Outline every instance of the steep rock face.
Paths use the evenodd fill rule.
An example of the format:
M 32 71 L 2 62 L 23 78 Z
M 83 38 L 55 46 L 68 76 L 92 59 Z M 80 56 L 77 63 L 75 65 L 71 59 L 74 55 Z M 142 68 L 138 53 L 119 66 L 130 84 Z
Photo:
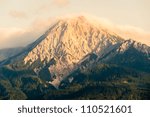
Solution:
M 111 64 L 115 64 L 125 67 L 127 67 L 139 70 L 150 73 L 150 47 L 144 44 L 142 44 L 138 42 L 131 40 L 126 40 L 123 42 L 117 47 L 107 53 L 104 54 L 103 57 L 100 58 L 100 61 L 103 62 Z
M 88 21 L 87 19 L 81 16 L 82 17 L 79 17 L 61 20 L 59 21 L 49 30 L 44 39 L 39 42 L 24 58 L 24 64 L 28 64 L 32 65 L 36 61 L 40 61 L 44 64 L 38 68 L 35 68 L 35 72 L 40 71 L 41 67 L 43 67 L 47 62 L 48 64 L 51 60 L 55 60 L 55 64 L 50 64 L 52 65 L 47 66 L 49 71 L 51 75 L 51 77 L 55 77 L 56 80 L 57 78 L 57 82 L 59 81 L 70 72 L 71 72 L 80 61 L 83 58 L 87 55 L 91 53 L 94 53 L 98 55 L 103 52 L 106 48 L 110 47 L 122 42 L 123 41 L 118 35 L 114 34 L 113 35 L 104 30 Z
M 125 52 L 127 50 L 131 47 L 135 48 L 136 49 L 140 52 L 144 53 L 148 55 L 150 54 L 150 47 L 147 46 L 147 45 L 131 40 L 128 40 L 124 41 L 118 49 L 117 51 L 121 53 Z

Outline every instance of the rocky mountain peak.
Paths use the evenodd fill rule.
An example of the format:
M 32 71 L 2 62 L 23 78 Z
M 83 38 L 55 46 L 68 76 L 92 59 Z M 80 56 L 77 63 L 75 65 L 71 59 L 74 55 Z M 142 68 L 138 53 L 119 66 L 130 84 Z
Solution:
M 125 40 L 118 49 L 118 51 L 122 53 L 126 51 L 127 49 L 131 47 L 137 49 L 139 51 L 148 55 L 150 54 L 150 47 L 146 45 L 139 42 L 137 42 L 131 39 L 127 40 Z
M 79 16 L 79 17 L 64 19 L 60 20 L 56 23 L 45 33 L 44 38 L 37 43 L 36 44 L 32 50 L 28 52 L 28 53 L 24 58 L 24 64 L 28 64 L 32 65 L 34 63 L 39 60 L 43 63 L 49 63 L 52 59 L 55 60 L 56 65 L 52 65 L 48 66 L 48 68 L 51 74 L 51 76 L 56 76 L 60 79 L 68 74 L 68 72 L 72 71 L 82 58 L 91 53 L 99 54 L 100 53 L 108 47 L 109 47 L 118 43 L 122 42 L 122 40 L 119 36 L 110 34 L 111 33 L 107 32 L 100 27 L 94 25 L 84 17 L 83 16 Z M 34 69 L 38 69 L 40 68 L 36 68 Z
M 53 58 L 60 60 L 61 59 L 65 60 L 68 64 L 77 63 L 82 57 L 91 52 L 94 51 L 97 53 L 101 51 L 101 49 L 105 47 L 106 46 L 117 43 L 119 40 L 115 36 L 111 36 L 109 33 L 104 31 L 100 28 L 98 28 L 94 26 L 86 20 L 86 18 L 82 16 L 72 19 L 68 19 L 62 20 L 59 21 L 50 28 L 49 32 L 42 41 L 33 48 L 33 50 L 28 53 L 24 60 L 25 64 L 28 62 L 31 64 L 35 61 L 39 59 L 42 61 L 45 60 L 49 61 Z

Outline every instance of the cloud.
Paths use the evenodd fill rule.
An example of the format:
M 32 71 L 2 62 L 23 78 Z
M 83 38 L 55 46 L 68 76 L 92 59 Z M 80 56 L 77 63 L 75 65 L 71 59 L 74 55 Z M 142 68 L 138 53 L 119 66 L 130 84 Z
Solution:
M 15 38 L 15 40 L 13 40 L 14 35 L 22 34 L 23 31 L 21 29 L 17 28 L 0 28 L 0 36 L 1 34 L 0 41 L 1 45 L 0 48 L 7 48 L 14 47 L 14 42 L 17 42 Z
M 132 39 L 139 42 L 146 44 L 150 46 L 150 32 L 147 32 L 142 29 L 137 27 L 131 26 L 127 25 L 129 26 L 125 25 L 127 26 L 118 26 L 115 31 L 117 33 L 121 36 L 125 38 L 126 39 Z
M 1 34 L 0 41 L 0 49 L 3 48 L 8 48 L 21 46 L 25 46 L 29 44 L 34 41 L 44 33 L 49 27 L 53 21 L 51 18 L 45 20 L 41 19 L 37 19 L 27 28 L 0 28 L 0 36 Z
M 91 15 L 85 14 L 84 14 L 89 20 L 90 21 L 96 25 L 94 26 L 98 26 L 101 27 L 106 30 L 113 34 L 115 33 L 116 34 L 122 37 L 127 40 L 128 39 L 132 39 L 138 42 L 140 42 L 144 44 L 146 44 L 150 46 L 150 32 L 148 32 L 141 28 L 135 26 L 127 25 L 120 25 L 116 24 L 109 20 L 105 18 L 99 18 Z
M 26 18 L 27 16 L 27 14 L 26 13 L 22 11 L 13 10 L 9 12 L 9 15 L 14 18 L 20 18 L 18 19 L 22 18 Z
M 56 19 L 54 18 L 43 19 L 39 18 L 39 19 L 34 20 L 28 28 L 0 28 L 0 48 L 8 48 L 12 47 L 25 46 L 29 44 L 37 39 L 46 31 L 47 31 L 53 22 L 55 22 Z M 103 18 L 95 18 L 87 16 L 89 20 L 97 26 L 100 24 L 99 26 L 100 26 L 105 29 L 112 33 L 114 33 L 118 34 L 126 39 L 132 38 L 133 39 L 139 42 L 145 43 L 146 44 L 150 46 L 150 32 L 147 32 L 142 29 L 141 29 L 137 27 L 121 25 L 116 25 L 118 24 L 113 23 L 107 19 Z M 74 17 L 72 14 L 70 17 Z M 60 17 L 57 19 L 61 18 L 62 20 L 62 17 Z M 68 15 L 65 17 L 69 17 Z
M 70 2 L 69 0 L 53 0 L 52 3 L 57 6 L 59 7 L 63 7 L 68 5 Z

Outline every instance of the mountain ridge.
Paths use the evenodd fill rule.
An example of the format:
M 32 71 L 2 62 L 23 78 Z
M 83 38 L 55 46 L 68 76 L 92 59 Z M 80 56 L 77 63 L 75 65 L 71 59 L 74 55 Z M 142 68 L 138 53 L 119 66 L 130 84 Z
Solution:
M 14 56 L 14 60 L 13 58 L 8 60 L 19 68 L 23 66 L 23 68 L 28 68 L 33 69 L 36 74 L 39 75 L 42 71 L 47 73 L 49 75 L 43 78 L 49 80 L 53 85 L 58 86 L 61 81 L 65 77 L 71 72 L 79 66 L 82 61 L 84 62 L 84 58 L 89 56 L 90 54 L 94 53 L 100 61 L 103 57 L 104 58 L 106 59 L 105 55 L 109 54 L 109 58 L 107 59 L 112 58 L 109 53 L 113 53 L 113 55 L 121 54 L 128 49 L 132 44 L 134 48 L 143 53 L 147 52 L 146 53 L 149 59 L 150 50 L 148 46 L 142 44 L 132 40 L 126 40 L 114 33 L 108 31 L 100 27 L 94 23 L 94 24 L 83 16 L 79 16 L 79 17 L 60 20 L 59 20 L 52 25 L 46 33 L 42 35 L 39 39 L 34 42 L 26 47 L 23 52 L 18 55 Z M 22 62 L 18 64 L 18 60 Z M 45 71 L 41 70 L 45 68 Z M 17 57 L 19 59 L 15 60 Z M 103 61 L 107 61 L 105 60 L 103 59 Z M 6 61 L 6 63 L 10 63 L 8 62 Z M 39 76 L 43 77 L 42 75 Z M 113 51 L 114 49 L 115 53 Z

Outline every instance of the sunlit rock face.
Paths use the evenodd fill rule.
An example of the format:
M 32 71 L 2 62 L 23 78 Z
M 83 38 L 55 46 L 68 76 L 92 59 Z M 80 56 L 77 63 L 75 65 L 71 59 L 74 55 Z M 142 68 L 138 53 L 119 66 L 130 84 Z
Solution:
M 81 15 L 80 17 L 71 18 L 67 18 L 62 20 L 60 20 L 51 27 L 45 34 L 45 38 L 32 49 L 24 58 L 24 64 L 28 64 L 32 65 L 35 61 L 39 60 L 44 63 L 48 63 L 49 62 L 53 59 L 55 60 L 55 64 L 49 66 L 49 71 L 51 74 L 51 76 L 55 76 L 55 79 L 60 80 L 75 68 L 78 63 L 87 55 L 91 53 L 94 53 L 98 55 L 104 51 L 107 48 L 118 43 L 120 43 L 123 41 L 120 37 L 115 34 L 111 34 L 100 27 L 93 22 L 93 23 Z M 59 83 L 54 83 L 57 84 Z

